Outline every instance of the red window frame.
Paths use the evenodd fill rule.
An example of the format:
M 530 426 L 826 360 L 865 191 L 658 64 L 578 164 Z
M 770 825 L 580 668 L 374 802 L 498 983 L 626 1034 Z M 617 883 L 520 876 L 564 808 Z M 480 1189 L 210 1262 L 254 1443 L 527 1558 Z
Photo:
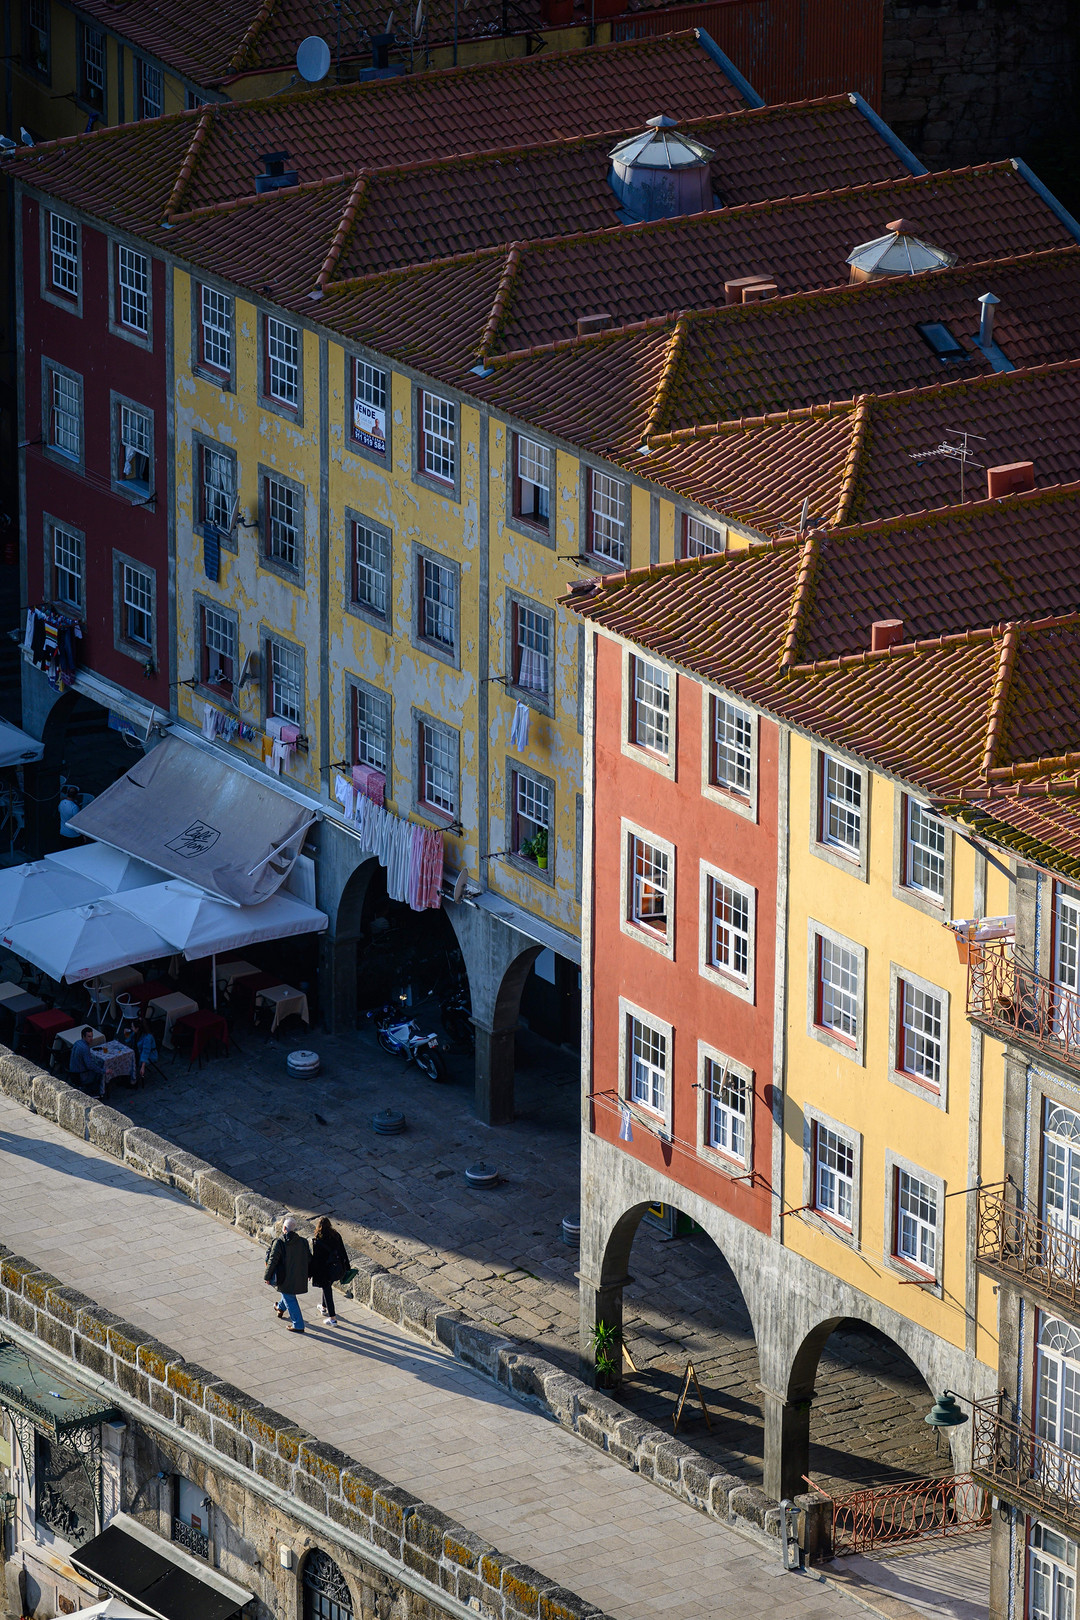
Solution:
M 211 652 L 207 640 L 206 611 L 205 605 L 199 607 L 200 643 L 200 683 L 208 690 L 215 692 L 231 701 L 235 697 L 236 683 L 235 658 L 230 660 L 233 665 L 232 675 L 229 679 L 215 682 L 210 679 L 210 664 Z M 215 653 L 217 657 L 223 656 Z

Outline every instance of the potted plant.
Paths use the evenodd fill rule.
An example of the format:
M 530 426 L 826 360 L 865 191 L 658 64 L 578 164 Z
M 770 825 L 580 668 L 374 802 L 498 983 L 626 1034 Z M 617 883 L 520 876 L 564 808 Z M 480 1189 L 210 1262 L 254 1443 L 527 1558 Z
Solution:
M 617 1359 L 619 1352 L 621 1334 L 617 1328 L 601 1320 L 593 1327 L 590 1337 L 594 1360 L 596 1387 L 602 1389 L 610 1389 L 616 1386 L 618 1379 L 618 1368 Z
M 546 869 L 548 864 L 548 833 L 546 828 L 541 828 L 534 836 L 531 842 L 531 852 L 539 869 Z

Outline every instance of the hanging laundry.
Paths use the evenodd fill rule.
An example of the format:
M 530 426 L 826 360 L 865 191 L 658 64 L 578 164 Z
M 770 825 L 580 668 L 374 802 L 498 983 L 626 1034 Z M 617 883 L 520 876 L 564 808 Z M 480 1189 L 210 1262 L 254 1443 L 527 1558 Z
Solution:
M 208 523 L 203 525 L 203 563 L 205 576 L 216 584 L 219 580 L 220 570 L 221 539 L 220 532 L 215 525 Z
M 83 629 L 80 622 L 50 606 L 28 610 L 23 646 L 29 653 L 31 662 L 46 673 L 49 683 L 56 690 L 64 692 L 75 682 L 77 665 L 77 642 L 82 639 Z
M 342 807 L 346 820 L 354 820 L 356 805 L 356 791 L 352 783 L 346 778 L 335 772 L 334 781 L 334 797 Z
M 530 709 L 528 705 L 518 700 L 516 704 L 511 727 L 510 738 L 512 746 L 521 751 L 527 748 L 529 739 Z
M 378 805 L 384 804 L 386 778 L 384 773 L 366 765 L 359 764 L 352 766 L 352 780 L 356 789 Z
M 208 703 L 204 703 L 201 728 L 203 736 L 208 740 L 213 740 L 217 730 L 217 721 L 218 711 Z

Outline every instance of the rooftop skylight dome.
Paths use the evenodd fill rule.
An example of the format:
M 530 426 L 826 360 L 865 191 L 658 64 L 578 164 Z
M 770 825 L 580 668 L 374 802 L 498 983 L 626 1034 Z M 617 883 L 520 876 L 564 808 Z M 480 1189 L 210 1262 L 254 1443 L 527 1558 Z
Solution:
M 648 119 L 646 130 L 619 143 L 609 154 L 611 162 L 610 183 L 621 205 L 620 217 L 627 223 L 678 217 L 711 209 L 718 205 L 713 195 L 709 164 L 715 151 L 679 131 L 676 121 L 662 114 Z
M 936 247 L 914 235 L 911 225 L 903 218 L 886 223 L 887 234 L 855 248 L 846 261 L 851 268 L 849 280 L 853 283 L 950 268 L 956 263 L 957 255 Z

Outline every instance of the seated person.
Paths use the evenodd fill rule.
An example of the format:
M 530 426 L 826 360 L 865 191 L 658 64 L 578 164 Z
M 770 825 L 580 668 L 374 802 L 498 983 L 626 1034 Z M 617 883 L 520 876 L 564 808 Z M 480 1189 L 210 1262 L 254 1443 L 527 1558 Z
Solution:
M 147 1067 L 157 1061 L 158 1053 L 155 1038 L 149 1028 L 145 1019 L 139 1019 L 133 1029 L 129 1042 L 135 1054 L 136 1060 L 136 1072 L 130 1083 L 134 1087 L 140 1080 L 145 1084 Z
M 84 1026 L 80 1032 L 80 1037 L 72 1046 L 69 1064 L 69 1076 L 71 1083 L 86 1091 L 95 1091 L 104 1098 L 105 1093 L 103 1068 L 94 1060 L 91 1049 L 91 1045 L 95 1032 L 92 1026 Z

